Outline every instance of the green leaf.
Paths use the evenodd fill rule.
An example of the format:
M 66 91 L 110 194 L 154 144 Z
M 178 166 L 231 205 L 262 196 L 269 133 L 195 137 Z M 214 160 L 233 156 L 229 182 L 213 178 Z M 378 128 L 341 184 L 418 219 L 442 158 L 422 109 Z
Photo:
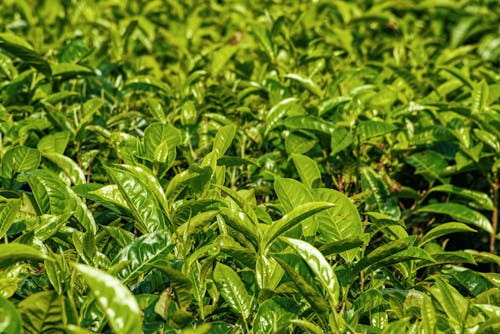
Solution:
M 132 215 L 136 220 L 136 227 L 144 234 L 166 228 L 166 223 L 158 202 L 150 188 L 146 184 L 133 174 L 130 172 L 122 169 L 107 167 L 106 170 L 113 182 L 118 185 L 118 187 L 123 197 L 126 201 Z
M 331 255 L 341 253 L 353 249 L 359 248 L 365 244 L 365 238 L 358 236 L 353 236 L 341 240 L 323 244 L 323 245 L 318 248 L 325 257 Z
M 364 142 L 372 138 L 385 135 L 399 128 L 393 124 L 388 123 L 384 122 L 374 121 L 361 121 L 357 127 L 357 134 L 359 138 L 360 142 Z
M 39 165 L 41 161 L 41 154 L 37 149 L 33 149 L 25 146 L 17 146 L 8 150 L 4 155 L 2 159 L 2 176 L 8 179 L 11 179 L 21 172 L 36 169 Z
M 280 282 L 283 276 L 284 272 L 275 259 L 266 255 L 259 254 L 256 261 L 255 266 L 255 274 L 256 280 L 258 285 L 261 290 L 261 294 L 267 291 L 274 291 Z
M 422 305 L 420 308 L 420 315 L 422 320 L 420 324 L 421 324 L 422 332 L 424 334 L 432 334 L 436 333 L 437 318 L 435 309 L 429 296 L 424 294 L 422 300 Z
M 75 264 L 74 266 L 84 279 L 96 297 L 98 303 L 104 313 L 105 313 L 114 332 L 119 333 L 141 334 L 143 321 L 138 303 L 133 294 L 116 278 L 100 270 L 81 264 Z
M 277 196 L 284 208 L 284 213 L 289 213 L 294 208 L 300 205 L 315 201 L 314 198 L 311 194 L 310 191 L 304 184 L 294 179 L 275 177 L 274 188 Z M 302 230 L 302 234 L 308 237 L 313 236 L 316 234 L 318 227 L 318 222 L 317 217 L 312 217 L 305 220 L 301 224 Z
M 171 90 L 169 86 L 165 83 L 151 76 L 139 76 L 131 79 L 125 84 L 122 90 L 123 93 L 143 91 L 150 91 L 160 93 L 164 93 L 169 94 Z
M 49 63 L 38 54 L 28 42 L 23 39 L 23 38 L 8 32 L 9 33 L 0 33 L 0 48 L 4 49 L 23 60 L 28 64 L 34 67 L 44 74 L 50 75 L 51 69 Z
M 221 189 L 224 193 L 225 194 L 231 198 L 236 204 L 245 214 L 256 227 L 258 223 L 258 219 L 255 212 L 253 208 L 248 205 L 247 203 L 238 193 L 231 189 L 227 187 L 217 185 L 217 187 Z
M 355 266 L 353 270 L 352 276 L 355 277 L 360 271 L 364 270 L 373 265 L 383 260 L 392 255 L 408 248 L 408 245 L 402 240 L 396 240 L 385 244 L 377 248 L 368 254 L 363 257 Z
M 318 117 L 314 116 L 303 116 L 299 115 L 297 116 L 290 116 L 282 121 L 283 126 L 291 129 L 302 130 L 308 130 L 316 132 L 319 132 L 323 134 L 330 135 L 334 132 L 335 127 L 334 124 Z
M 251 28 L 253 33 L 269 58 L 270 60 L 274 60 L 275 57 L 274 44 L 271 38 L 271 35 L 269 31 L 265 26 L 260 23 L 255 23 L 250 25 Z
M 483 111 L 483 110 L 487 105 L 489 89 L 488 85 L 485 80 L 484 80 L 477 84 L 473 84 L 473 88 L 471 100 L 471 112 L 474 113 L 479 113 Z
M 271 334 L 285 332 L 290 325 L 290 321 L 296 316 L 289 311 L 284 303 L 280 303 L 281 300 L 277 299 L 270 299 L 261 304 L 254 318 L 252 332 L 255 334 Z
M 367 191 L 373 193 L 366 199 L 367 211 L 374 211 L 380 213 L 385 214 L 393 220 L 398 221 L 401 215 L 401 212 L 395 200 L 391 197 L 391 193 L 388 188 L 387 183 L 383 181 L 380 175 L 371 167 L 361 167 L 360 171 L 361 173 L 361 182 L 363 191 Z
M 386 257 L 375 263 L 370 266 L 371 271 L 381 267 L 396 264 L 402 262 L 413 260 L 421 260 L 429 262 L 435 262 L 435 260 L 424 250 L 418 247 L 412 246 L 408 248 Z
M 423 175 L 427 181 L 431 182 L 437 179 L 443 183 L 447 183 L 445 178 L 442 177 L 443 173 L 445 169 L 448 165 L 445 159 L 438 153 L 434 151 L 428 150 L 428 151 L 416 153 L 406 158 L 406 162 L 413 166 L 416 169 L 414 173 Z
M 45 136 L 38 142 L 37 147 L 41 153 L 50 153 L 63 154 L 69 142 L 70 136 L 70 132 L 66 131 L 61 132 L 57 132 L 49 134 Z
M 213 53 L 211 65 L 212 73 L 214 74 L 218 74 L 222 69 L 223 71 L 224 67 L 233 56 L 238 50 L 238 47 L 233 45 L 225 45 Z
M 54 174 L 46 170 L 32 170 L 27 173 L 27 179 L 32 191 L 39 209 L 41 213 L 58 215 L 73 212 L 73 215 L 77 220 L 86 230 L 90 230 L 95 234 L 97 228 L 93 217 L 86 205 L 67 185 Z
M 435 191 L 448 193 L 464 198 L 471 200 L 476 208 L 484 210 L 494 210 L 494 206 L 492 201 L 490 197 L 485 193 L 468 189 L 459 187 L 451 184 L 445 184 L 439 185 L 434 187 L 430 189 L 428 193 L 435 192 Z
M 190 279 L 180 271 L 175 269 L 171 266 L 159 265 L 154 265 L 154 267 L 160 270 L 166 274 L 174 290 L 176 300 L 181 310 L 186 310 L 190 306 L 193 299 L 193 285 Z
M 64 324 L 65 312 L 63 302 L 63 297 L 58 295 L 55 291 L 45 291 L 35 293 L 24 299 L 18 305 L 18 309 L 21 315 L 24 333 L 29 334 L 34 334 L 54 332 L 58 332 Z
M 472 232 L 476 232 L 477 231 L 462 223 L 455 223 L 445 223 L 435 227 L 425 234 L 418 245 L 422 246 L 427 243 L 435 239 L 445 235 L 453 233 Z
M 294 325 L 308 332 L 308 333 L 317 334 L 324 334 L 324 331 L 316 324 L 312 322 L 305 320 L 298 319 L 294 319 L 290 322 Z
M 58 63 L 51 66 L 53 76 L 56 77 L 60 76 L 66 79 L 73 78 L 77 77 L 81 75 L 94 75 L 95 73 L 90 68 L 76 64 L 72 63 Z
M 318 141 L 312 136 L 301 131 L 293 131 L 286 136 L 285 141 L 285 149 L 288 154 L 303 154 L 309 151 L 314 147 L 315 147 Z
M 265 232 L 262 238 L 261 246 L 263 250 L 267 250 L 268 246 L 279 236 L 306 219 L 322 211 L 333 207 L 334 205 L 330 203 L 324 202 L 313 202 L 309 203 L 303 204 L 293 209 L 279 220 L 274 222 Z
M 85 175 L 80 167 L 76 162 L 69 158 L 61 154 L 55 153 L 43 153 L 43 157 L 49 160 L 59 167 L 71 180 L 72 184 L 77 185 L 86 183 Z
M 319 225 L 318 233 L 328 242 L 334 242 L 344 240 L 351 237 L 361 237 L 362 233 L 362 225 L 361 218 L 356 207 L 348 197 L 341 193 L 332 189 L 321 188 L 313 190 L 313 193 L 317 200 L 322 200 L 336 205 L 331 209 L 318 215 Z M 340 253 L 345 260 L 350 262 L 356 257 L 359 251 L 354 249 Z
M 146 274 L 155 263 L 165 258 L 170 253 L 174 246 L 167 232 L 163 231 L 158 231 L 146 234 L 136 239 L 122 249 L 119 253 L 113 260 L 111 264 L 113 266 L 123 263 L 129 263 L 118 272 L 117 276 L 123 283 L 127 285 L 134 281 L 138 276 Z
M 312 79 L 303 77 L 299 74 L 295 73 L 290 73 L 285 75 L 285 78 L 287 78 L 297 82 L 308 91 L 317 96 L 320 97 L 324 94 L 322 90 Z
M 448 215 L 457 221 L 476 226 L 480 228 L 489 233 L 493 233 L 493 230 L 491 224 L 487 218 L 480 213 L 467 207 L 467 206 L 455 203 L 438 203 L 434 204 L 430 204 L 422 207 L 417 210 L 417 212 L 426 212 L 430 213 Z
M 307 264 L 316 277 L 320 282 L 323 288 L 324 288 L 331 303 L 334 307 L 338 306 L 340 293 L 340 285 L 336 275 L 331 266 L 321 253 L 321 252 L 307 242 L 301 240 L 283 237 L 282 239 L 292 247 L 302 258 Z
M 181 142 L 181 135 L 178 129 L 169 124 L 153 123 L 146 128 L 144 132 L 144 145 L 145 155 L 154 161 L 163 162 L 170 166 L 175 158 L 176 154 L 176 148 Z M 163 152 L 160 148 L 164 148 Z
M 248 319 L 250 316 L 252 301 L 243 283 L 237 273 L 230 267 L 218 262 L 215 267 L 213 274 L 214 280 L 223 298 L 234 311 L 242 316 L 244 320 Z
M 21 318 L 19 314 L 14 305 L 4 298 L 0 297 L 0 332 L 6 334 L 17 334 L 21 333 Z
M 266 126 L 265 135 L 271 131 L 276 125 L 286 114 L 290 109 L 296 105 L 297 99 L 298 98 L 290 97 L 284 99 L 272 107 L 269 111 L 266 116 L 265 122 Z
M 433 298 L 437 301 L 440 306 L 445 312 L 448 317 L 452 320 L 454 324 L 461 327 L 464 325 L 465 317 L 466 316 L 469 302 L 454 288 L 451 285 L 440 279 L 437 279 L 435 283 L 429 290 Z
M 47 257 L 35 248 L 31 246 L 26 245 L 17 243 L 11 243 L 9 244 L 0 244 L 0 268 L 4 268 L 12 264 L 22 261 L 27 261 L 42 262 Z
M 14 200 L 9 200 L 5 203 L 0 203 L 0 239 L 4 237 L 14 222 L 14 220 L 21 206 L 21 200 L 12 199 Z
M 354 139 L 352 135 L 346 129 L 342 128 L 336 128 L 332 133 L 331 138 L 331 142 L 330 146 L 331 150 L 331 155 L 333 156 L 337 154 L 345 149 L 354 143 Z
M 383 294 L 379 290 L 375 289 L 370 289 L 361 293 L 358 297 L 354 302 L 352 306 L 353 311 L 356 312 L 360 317 L 364 313 L 371 311 L 387 303 L 384 299 Z
M 216 152 L 217 159 L 221 158 L 226 152 L 230 146 L 236 133 L 236 125 L 228 125 L 219 129 L 216 134 L 213 145 L 212 151 Z
M 309 303 L 314 310 L 319 314 L 323 314 L 328 311 L 328 304 L 322 294 L 318 290 L 318 289 L 312 281 L 312 276 L 303 265 L 303 261 L 295 258 L 289 254 L 274 254 L 272 255 L 292 280 L 301 294 Z
M 237 231 L 241 233 L 255 246 L 257 246 L 259 238 L 258 231 L 252 223 L 246 216 L 243 212 L 240 212 L 224 207 L 220 209 L 220 213 L 226 223 L 230 226 Z
M 316 162 L 310 158 L 306 156 L 298 154 L 292 154 L 291 156 L 293 161 L 296 168 L 299 173 L 302 183 L 305 184 L 308 189 L 311 189 L 317 187 L 321 181 L 321 174 L 318 166 Z

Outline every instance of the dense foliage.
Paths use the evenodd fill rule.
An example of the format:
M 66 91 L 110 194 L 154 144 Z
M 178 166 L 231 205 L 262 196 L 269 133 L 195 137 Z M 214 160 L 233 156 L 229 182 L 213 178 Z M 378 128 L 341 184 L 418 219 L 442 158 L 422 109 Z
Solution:
M 500 157 L 500 6 L 497 0 L 315 1 L 39 0 L 2 0 L 0 4 L 0 333 L 304 333 L 498 333 L 500 329 L 499 258 L 496 254 Z

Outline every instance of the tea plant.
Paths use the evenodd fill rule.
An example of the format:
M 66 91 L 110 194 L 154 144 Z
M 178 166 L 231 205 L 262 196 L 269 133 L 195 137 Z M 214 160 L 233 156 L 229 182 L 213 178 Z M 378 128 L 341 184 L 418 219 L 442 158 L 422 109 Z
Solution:
M 500 5 L 495 1 L 249 1 L 48 1 L 6 0 L 0 3 L 0 333 L 496 333 L 500 330 L 498 232 L 500 132 L 499 33 Z

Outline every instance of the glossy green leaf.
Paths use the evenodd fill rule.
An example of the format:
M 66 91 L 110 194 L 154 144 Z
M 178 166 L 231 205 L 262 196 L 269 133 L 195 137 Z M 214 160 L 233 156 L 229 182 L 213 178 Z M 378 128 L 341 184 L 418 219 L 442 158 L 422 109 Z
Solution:
M 323 93 L 320 87 L 310 78 L 306 78 L 301 75 L 297 73 L 289 73 L 291 74 L 286 74 L 285 77 L 294 81 L 298 83 L 304 87 L 307 90 L 313 94 L 320 97 L 324 94 Z
M 465 320 L 465 316 L 467 312 L 468 305 L 468 301 L 464 297 L 459 294 L 457 290 L 447 283 L 440 279 L 435 281 L 435 283 L 429 290 L 431 293 L 433 298 L 437 301 L 444 311 L 448 317 L 452 320 L 455 325 L 462 327 Z
M 180 271 L 175 269 L 172 266 L 158 265 L 153 266 L 165 273 L 174 289 L 175 297 L 180 309 L 186 309 L 190 306 L 193 299 L 193 285 L 190 279 Z
M 272 107 L 267 114 L 265 124 L 266 122 L 266 133 L 273 129 L 282 118 L 286 115 L 288 111 L 296 105 L 297 99 L 292 97 L 281 100 L 278 104 L 277 104 Z
M 452 194 L 460 197 L 466 199 L 471 200 L 476 208 L 484 210 L 493 210 L 494 206 L 492 201 L 490 197 L 486 194 L 481 192 L 459 187 L 451 184 L 445 184 L 439 185 L 434 187 L 429 190 L 429 193 L 434 192 L 443 192 Z
M 106 169 L 110 177 L 118 187 L 123 197 L 126 201 L 129 207 L 131 215 L 136 219 L 136 227 L 144 233 L 151 232 L 167 228 L 164 217 L 161 211 L 157 200 L 149 187 L 137 177 L 130 172 L 121 169 L 108 167 Z
M 237 47 L 233 45 L 226 45 L 214 52 L 211 64 L 211 68 L 213 73 L 216 74 L 223 70 L 225 65 L 226 65 L 232 56 L 238 51 L 238 47 Z
M 221 208 L 220 213 L 226 223 L 233 228 L 244 235 L 244 236 L 256 246 L 258 243 L 259 237 L 258 232 L 255 227 L 243 212 L 239 212 L 228 208 Z
M 212 151 L 216 152 L 217 158 L 221 158 L 226 152 L 230 146 L 236 133 L 236 125 L 228 125 L 219 129 L 216 134 L 213 145 Z
M 96 231 L 96 227 L 94 219 L 84 202 L 60 179 L 54 174 L 46 170 L 34 170 L 27 173 L 27 179 L 39 209 L 41 213 L 53 214 L 57 215 L 72 212 L 77 221 L 87 230 Z
M 58 76 L 66 78 L 73 78 L 82 75 L 94 75 L 94 72 L 90 68 L 76 64 L 70 63 L 58 63 L 51 66 L 53 76 L 56 77 Z
M 286 178 L 275 178 L 274 187 L 277 196 L 285 210 L 284 213 L 288 213 L 293 209 L 301 205 L 314 201 L 314 197 L 311 195 L 310 191 L 305 184 L 297 181 L 297 180 Z M 317 217 L 312 217 L 305 220 L 301 223 L 303 236 L 311 236 L 315 235 L 318 229 L 318 222 Z
M 329 135 L 333 133 L 335 128 L 334 124 L 318 117 L 312 116 L 289 116 L 282 121 L 282 124 L 286 127 L 290 129 L 294 129 L 309 130 Z
M 324 256 L 328 256 L 340 253 L 363 246 L 365 243 L 365 238 L 358 236 L 353 236 L 341 240 L 323 244 L 323 245 L 318 248 Z
M 457 221 L 472 225 L 482 229 L 489 233 L 493 232 L 491 224 L 487 218 L 480 213 L 467 207 L 467 206 L 455 203 L 437 203 L 435 204 L 431 204 L 421 207 L 417 212 L 426 212 L 430 213 L 448 215 Z
M 170 252 L 173 249 L 174 245 L 167 232 L 163 231 L 156 231 L 144 235 L 136 239 L 123 248 L 113 260 L 111 265 L 117 265 L 121 263 L 129 263 L 118 272 L 117 276 L 124 284 L 128 285 L 138 277 L 147 273 L 155 263 L 164 259 Z
M 421 323 L 422 334 L 432 334 L 436 333 L 436 328 L 437 318 L 435 309 L 433 305 L 430 297 L 424 294 L 422 300 L 422 305 L 420 309 L 421 320 L 422 319 Z
M 296 316 L 287 309 L 287 305 L 278 299 L 270 299 L 261 304 L 254 318 L 252 332 L 256 334 L 264 333 L 265 334 L 272 334 L 286 331 L 290 325 L 290 321 Z
M 37 147 L 41 153 L 49 153 L 64 154 L 64 153 L 69 142 L 70 137 L 70 133 L 66 131 L 58 132 L 49 134 L 40 139 L 37 145 Z
M 306 219 L 322 211 L 333 207 L 334 205 L 330 203 L 324 202 L 312 202 L 310 203 L 303 204 L 293 209 L 279 220 L 274 222 L 265 232 L 262 238 L 261 245 L 262 249 L 266 250 L 267 248 L 276 238 L 292 228 Z
M 385 244 L 377 248 L 371 252 L 367 255 L 366 255 L 355 265 L 353 274 L 354 276 L 361 271 L 379 262 L 392 255 L 404 250 L 408 248 L 408 245 L 402 240 L 396 240 Z
M 322 286 L 325 290 L 332 305 L 336 307 L 339 302 L 340 289 L 340 285 L 335 273 L 330 265 L 326 260 L 319 250 L 318 250 L 310 244 L 301 240 L 289 238 L 283 238 L 283 240 L 291 246 L 302 258 L 307 264 L 311 270 L 319 280 Z
M 292 324 L 308 332 L 308 333 L 317 334 L 323 334 L 324 332 L 319 326 L 312 322 L 306 320 L 298 319 L 295 319 L 291 320 Z
M 166 162 L 170 165 L 175 157 L 176 152 L 175 147 L 181 143 L 181 138 L 179 130 L 173 126 L 169 124 L 153 123 L 147 127 L 144 133 L 144 148 L 146 156 L 158 162 Z M 159 151 L 164 146 L 164 152 Z
M 320 188 L 314 190 L 313 193 L 318 200 L 326 201 L 334 204 L 333 208 L 318 215 L 319 225 L 319 233 L 328 243 L 338 241 L 344 240 L 351 237 L 360 237 L 362 234 L 362 227 L 361 218 L 357 209 L 349 198 L 343 194 L 333 189 Z M 358 251 L 355 249 L 343 252 L 340 255 L 348 261 L 352 261 L 358 253 Z
M 387 184 L 382 179 L 379 174 L 369 167 L 361 167 L 361 177 L 362 189 L 371 193 L 371 195 L 365 200 L 368 207 L 368 211 L 373 211 L 385 214 L 393 220 L 399 220 L 401 213 L 399 208 L 392 197 Z
M 0 297 L 0 332 L 6 334 L 17 334 L 21 333 L 21 318 L 18 312 L 13 304 L 4 298 Z
M 324 297 L 320 292 L 318 288 L 313 281 L 313 277 L 310 271 L 306 266 L 303 261 L 294 257 L 295 254 L 273 254 L 273 256 L 294 283 L 300 293 L 309 303 L 316 313 L 323 314 L 328 311 L 328 304 Z
M 479 113 L 485 108 L 487 104 L 489 91 L 488 86 L 488 84 L 484 80 L 479 83 L 473 85 L 473 88 L 471 100 L 472 104 L 471 105 L 471 112 L 474 113 Z
M 127 82 L 123 88 L 124 93 L 132 92 L 145 91 L 160 92 L 166 94 L 170 93 L 170 87 L 165 83 L 151 76 L 138 76 L 131 79 Z
M 297 154 L 292 154 L 291 156 L 295 166 L 300 175 L 301 181 L 305 184 L 308 189 L 311 189 L 317 187 L 321 181 L 321 174 L 318 166 L 316 162 L 310 158 L 306 156 Z
M 84 279 L 96 297 L 98 303 L 106 315 L 109 322 L 114 332 L 121 333 L 125 333 L 138 334 L 142 333 L 142 325 L 143 321 L 138 303 L 132 293 L 116 278 L 100 270 L 81 264 L 74 264 L 76 269 Z
M 4 237 L 13 223 L 16 216 L 21 206 L 21 200 L 17 200 L 13 199 L 15 200 L 10 200 L 4 203 L 0 203 L 0 239 Z
M 332 155 L 335 155 L 347 148 L 352 144 L 354 143 L 354 139 L 353 137 L 346 129 L 342 128 L 336 128 L 332 133 L 331 138 L 331 142 L 330 146 Z
M 49 160 L 59 167 L 71 180 L 72 184 L 77 185 L 86 183 L 85 175 L 82 170 L 78 165 L 78 164 L 71 159 L 61 154 L 55 153 L 43 153 L 43 157 Z
M 0 267 L 4 268 L 12 264 L 22 261 L 27 261 L 42 262 L 46 257 L 45 255 L 35 248 L 31 246 L 26 245 L 17 243 L 12 243 L 8 244 L 0 244 Z
M 220 263 L 217 263 L 213 273 L 214 280 L 223 298 L 234 311 L 243 317 L 243 319 L 248 319 L 250 315 L 252 304 L 252 300 L 238 274 L 230 267 Z
M 25 146 L 17 146 L 7 151 L 3 156 L 2 161 L 2 176 L 9 179 L 15 177 L 18 173 L 35 169 L 39 166 L 41 159 L 41 155 L 39 151 Z
M 462 223 L 444 223 L 432 229 L 425 234 L 420 241 L 421 246 L 435 239 L 445 235 L 453 233 L 471 232 L 475 232 L 477 231 Z

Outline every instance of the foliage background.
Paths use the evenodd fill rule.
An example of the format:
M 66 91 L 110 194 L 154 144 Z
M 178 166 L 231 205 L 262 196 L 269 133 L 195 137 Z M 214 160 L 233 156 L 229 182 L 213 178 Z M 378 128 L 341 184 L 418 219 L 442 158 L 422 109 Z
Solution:
M 500 142 L 499 27 L 500 6 L 497 1 L 139 1 L 3 0 L 0 4 L 0 129 L 1 136 L 0 245 L 0 332 L 13 333 L 69 332 L 164 333 L 237 333 L 337 332 L 366 333 L 497 333 L 499 328 L 497 240 Z

